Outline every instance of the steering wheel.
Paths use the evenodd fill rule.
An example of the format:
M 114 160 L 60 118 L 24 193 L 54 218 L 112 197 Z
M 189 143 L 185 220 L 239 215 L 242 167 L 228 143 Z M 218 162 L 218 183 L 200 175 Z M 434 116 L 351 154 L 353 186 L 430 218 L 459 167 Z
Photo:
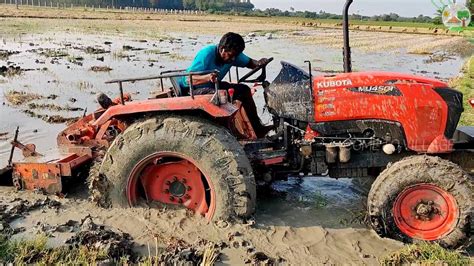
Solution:
M 269 58 L 267 63 L 265 64 L 260 65 L 253 69 L 242 77 L 240 78 L 238 82 L 241 83 L 247 83 L 264 82 L 266 79 L 266 67 L 269 63 L 273 61 L 275 59 L 272 57 L 270 58 Z M 262 73 L 255 79 L 249 80 L 248 78 L 252 76 L 260 70 L 262 70 Z

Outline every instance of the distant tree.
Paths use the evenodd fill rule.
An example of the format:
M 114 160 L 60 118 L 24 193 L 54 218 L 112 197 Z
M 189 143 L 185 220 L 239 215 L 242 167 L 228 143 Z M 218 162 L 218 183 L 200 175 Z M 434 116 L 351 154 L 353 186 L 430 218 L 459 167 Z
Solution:
M 395 13 L 391 13 L 389 14 L 390 20 L 391 21 L 398 21 L 400 18 L 401 17 L 397 14 Z

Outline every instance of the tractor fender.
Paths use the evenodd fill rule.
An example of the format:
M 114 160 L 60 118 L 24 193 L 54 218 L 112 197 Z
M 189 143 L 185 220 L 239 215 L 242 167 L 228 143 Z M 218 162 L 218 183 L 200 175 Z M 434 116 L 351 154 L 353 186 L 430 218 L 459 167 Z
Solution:
M 117 116 L 154 112 L 167 111 L 201 110 L 215 118 L 224 118 L 233 116 L 239 109 L 230 103 L 222 104 L 218 106 L 211 102 L 213 95 L 199 95 L 192 97 L 190 96 L 182 97 L 154 99 L 139 101 L 127 102 L 109 107 L 93 124 L 94 127 L 99 127 L 111 119 Z

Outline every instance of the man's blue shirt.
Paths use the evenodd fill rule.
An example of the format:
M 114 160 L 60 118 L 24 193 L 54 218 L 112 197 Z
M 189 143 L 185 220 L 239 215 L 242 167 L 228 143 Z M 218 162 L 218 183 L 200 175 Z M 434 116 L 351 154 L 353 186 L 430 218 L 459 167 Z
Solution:
M 198 52 L 191 65 L 186 71 L 189 72 L 217 70 L 219 70 L 218 80 L 221 81 L 226 75 L 229 71 L 232 66 L 243 67 L 247 67 L 251 59 L 243 53 L 239 54 L 232 63 L 218 63 L 218 50 L 217 45 L 210 45 L 205 47 Z M 188 77 L 183 77 L 179 79 L 179 84 L 181 88 L 189 88 L 188 81 L 187 82 Z M 197 86 L 193 86 L 194 88 L 213 87 L 214 85 L 210 82 L 208 83 Z

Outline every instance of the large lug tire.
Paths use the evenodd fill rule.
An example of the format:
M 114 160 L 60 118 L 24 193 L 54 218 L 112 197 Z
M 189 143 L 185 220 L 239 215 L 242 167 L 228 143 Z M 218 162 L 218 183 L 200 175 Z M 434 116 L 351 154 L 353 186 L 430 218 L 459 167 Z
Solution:
M 368 210 L 372 227 L 379 235 L 410 243 L 421 241 L 429 241 L 436 242 L 447 248 L 455 248 L 467 245 L 470 241 L 471 225 L 471 219 L 473 214 L 474 192 L 474 186 L 472 177 L 456 164 L 438 157 L 422 155 L 409 157 L 395 163 L 382 172 L 373 184 L 368 197 Z
M 214 221 L 224 220 L 229 221 L 245 219 L 254 213 L 256 205 L 256 187 L 254 175 L 249 161 L 242 147 L 235 138 L 225 129 L 207 120 L 198 117 L 171 115 L 162 115 L 138 122 L 132 125 L 116 138 L 108 150 L 102 163 L 99 171 L 101 179 L 109 185 L 102 185 L 102 189 L 107 188 L 105 192 L 98 192 L 106 199 L 101 201 L 110 206 L 131 206 L 136 204 L 138 193 L 145 194 L 144 198 L 148 198 L 164 203 L 187 207 Z

